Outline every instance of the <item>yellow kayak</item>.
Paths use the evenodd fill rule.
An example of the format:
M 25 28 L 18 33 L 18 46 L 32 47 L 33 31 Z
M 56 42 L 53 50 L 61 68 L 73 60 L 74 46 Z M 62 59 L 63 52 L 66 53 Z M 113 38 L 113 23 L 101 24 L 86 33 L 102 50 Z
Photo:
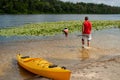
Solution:
M 41 58 L 31 58 L 28 56 L 23 56 L 20 54 L 18 54 L 17 57 L 18 62 L 20 66 L 29 71 L 35 74 L 37 74 L 41 76 L 49 78 L 55 80 L 70 80 L 70 77 L 71 71 L 64 68 L 65 67 L 60 67 L 56 65 L 54 65 L 46 60 Z

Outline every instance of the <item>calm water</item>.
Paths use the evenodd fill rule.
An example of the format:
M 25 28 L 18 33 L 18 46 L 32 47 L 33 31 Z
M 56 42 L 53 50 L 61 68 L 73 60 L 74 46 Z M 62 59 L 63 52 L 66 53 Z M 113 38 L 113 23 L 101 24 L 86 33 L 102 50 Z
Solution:
M 59 21 L 74 20 L 83 20 L 85 16 L 89 16 L 90 20 L 120 20 L 120 14 L 105 15 L 105 14 L 102 15 L 98 14 L 100 15 L 94 14 L 56 14 L 58 15 L 53 14 L 49 14 L 45 15 L 46 14 L 42 14 L 38 15 L 0 15 L 0 28 L 8 27 L 13 26 L 17 26 L 25 24 L 33 23 L 42 22 L 52 22 Z

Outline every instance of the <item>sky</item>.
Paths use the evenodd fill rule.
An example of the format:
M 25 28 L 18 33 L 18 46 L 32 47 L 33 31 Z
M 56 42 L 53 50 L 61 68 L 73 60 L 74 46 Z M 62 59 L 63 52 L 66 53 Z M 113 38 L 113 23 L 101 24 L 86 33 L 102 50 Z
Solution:
M 119 6 L 120 8 L 120 0 L 60 0 L 63 1 L 75 2 L 73 3 L 79 2 L 92 3 L 101 4 L 101 3 L 112 6 Z

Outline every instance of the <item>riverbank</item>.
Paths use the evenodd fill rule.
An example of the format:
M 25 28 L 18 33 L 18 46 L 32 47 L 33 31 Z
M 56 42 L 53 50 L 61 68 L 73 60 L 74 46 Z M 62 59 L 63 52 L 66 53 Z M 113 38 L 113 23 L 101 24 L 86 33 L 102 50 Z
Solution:
M 59 65 L 60 66 L 64 66 L 68 68 L 72 72 L 71 76 L 71 80 L 114 80 L 118 80 L 120 77 L 120 70 L 119 72 L 120 66 L 120 36 L 119 38 L 120 30 L 117 28 L 111 28 L 113 29 L 108 29 L 99 31 L 95 31 L 93 34 L 93 38 L 91 42 L 91 48 L 89 49 L 82 49 L 81 46 L 81 37 L 78 37 L 76 33 L 74 34 L 70 34 L 68 38 L 64 38 L 66 37 L 62 34 L 61 35 L 57 35 L 48 39 L 40 40 L 27 40 L 11 42 L 2 43 L 0 46 L 0 60 L 1 58 L 0 65 L 0 80 L 22 80 L 26 79 L 31 78 L 31 80 L 49 80 L 49 79 L 37 77 L 38 78 L 34 78 L 35 75 L 25 70 L 18 65 L 16 59 L 16 54 L 20 53 L 24 55 L 28 55 L 32 57 L 41 57 L 46 59 L 49 61 Z

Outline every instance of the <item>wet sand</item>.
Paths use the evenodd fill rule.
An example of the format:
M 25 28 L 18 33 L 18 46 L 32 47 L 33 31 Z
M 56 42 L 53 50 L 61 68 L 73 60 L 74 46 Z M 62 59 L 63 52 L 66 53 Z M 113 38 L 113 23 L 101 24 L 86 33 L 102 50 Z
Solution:
M 59 35 L 57 35 L 54 37 L 48 39 L 40 40 L 33 40 L 17 41 L 2 43 L 0 45 L 0 80 L 26 80 L 24 79 L 31 80 L 49 80 L 49 79 L 37 77 L 35 77 L 36 75 L 29 72 L 20 67 L 17 63 L 16 58 L 16 54 L 21 53 L 19 54 L 28 55 L 32 57 L 41 57 L 46 59 L 51 62 L 60 66 L 64 66 L 68 68 L 72 72 L 70 80 L 118 80 L 120 77 L 120 36 L 119 38 L 120 30 L 118 29 L 106 29 L 108 30 L 97 31 L 93 33 L 93 38 L 91 42 L 91 47 L 89 48 L 84 48 L 84 50 L 81 46 L 81 37 L 76 36 L 79 34 L 70 34 L 68 38 L 65 38 L 63 34 Z

